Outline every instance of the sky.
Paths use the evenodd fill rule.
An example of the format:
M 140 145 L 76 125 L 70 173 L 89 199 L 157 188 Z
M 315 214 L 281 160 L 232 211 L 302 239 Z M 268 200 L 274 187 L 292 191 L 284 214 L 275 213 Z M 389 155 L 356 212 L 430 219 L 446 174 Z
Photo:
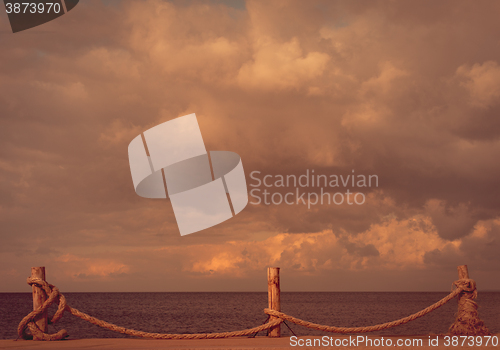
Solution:
M 237 1 L 114 1 L 84 0 L 69 13 L 44 25 L 13 34 L 5 12 L 0 12 L 0 292 L 31 292 L 26 282 L 31 266 L 46 266 L 47 280 L 64 292 L 267 291 L 266 267 L 280 267 L 282 291 L 449 291 L 457 276 L 456 266 L 466 264 L 480 290 L 500 290 L 500 161 L 500 21 L 499 1 Z M 249 190 L 283 194 L 299 191 L 310 194 L 360 192 L 363 204 L 348 204 L 349 194 L 342 204 L 256 204 L 255 196 L 241 213 L 219 225 L 181 238 L 169 200 L 139 198 L 134 191 L 128 160 L 127 146 L 136 136 L 158 124 L 195 112 L 206 148 L 236 152 L 241 157 Z M 376 175 L 377 183 L 369 187 L 284 187 L 257 185 L 266 175 L 300 176 L 312 172 L 328 176 Z

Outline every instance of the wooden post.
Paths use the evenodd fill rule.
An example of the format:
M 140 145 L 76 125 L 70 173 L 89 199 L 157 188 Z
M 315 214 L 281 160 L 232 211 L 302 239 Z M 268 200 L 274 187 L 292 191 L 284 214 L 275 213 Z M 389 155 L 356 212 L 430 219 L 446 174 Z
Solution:
M 268 308 L 277 311 L 281 312 L 280 305 L 280 290 L 279 267 L 269 267 L 267 272 L 268 278 Z M 268 337 L 280 337 L 280 325 L 277 325 L 269 330 Z M 270 321 L 277 319 L 278 318 L 270 315 Z
M 463 292 L 458 295 L 458 314 L 464 313 L 463 306 L 465 302 L 467 298 L 468 300 L 470 297 L 467 292 Z M 458 278 L 461 279 L 469 279 L 469 276 L 468 269 L 467 265 L 461 265 L 457 267 L 458 273 Z
M 33 302 L 33 309 L 35 310 L 42 306 L 45 301 L 46 301 L 47 297 L 45 291 L 41 288 L 33 284 L 32 286 Z M 34 320 L 36 324 L 42 332 L 47 333 L 48 331 L 48 314 L 46 311 Z M 45 282 L 45 267 L 31 267 L 31 277 L 41 279 Z
M 451 326 L 449 330 L 450 334 L 458 336 L 478 336 L 491 335 L 488 329 L 480 318 L 477 311 L 478 305 L 474 300 L 477 295 L 477 290 L 468 290 L 466 291 L 462 291 L 458 296 L 458 310 L 455 321 Z M 469 279 L 469 275 L 467 265 L 461 265 L 457 267 L 459 279 Z M 469 284 L 468 288 L 474 287 Z
M 469 276 L 468 269 L 467 265 L 461 265 L 457 267 L 459 278 L 460 279 L 469 279 Z

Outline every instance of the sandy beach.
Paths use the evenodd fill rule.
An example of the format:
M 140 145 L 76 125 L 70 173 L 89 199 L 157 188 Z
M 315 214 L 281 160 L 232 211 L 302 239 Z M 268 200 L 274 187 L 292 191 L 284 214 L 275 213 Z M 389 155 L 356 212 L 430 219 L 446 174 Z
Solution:
M 339 337 L 328 335 L 330 344 L 320 336 L 311 337 L 307 336 L 300 337 L 304 342 L 302 347 L 288 337 L 274 338 L 262 337 L 246 338 L 211 339 L 197 340 L 164 340 L 111 338 L 101 339 L 90 339 L 68 340 L 52 342 L 41 342 L 18 340 L 0 340 L 0 349 L 107 349 L 122 349 L 126 350 L 153 349 L 284 349 L 297 348 L 304 349 L 319 348 L 362 349 L 379 349 L 385 347 L 392 347 L 408 349 L 452 349 L 472 348 L 473 346 L 461 345 L 462 340 L 455 346 L 445 344 L 444 336 L 439 336 L 439 345 L 429 345 L 429 337 L 434 340 L 437 335 L 425 336 L 388 336 L 384 337 L 372 336 L 367 336 L 373 344 L 360 343 L 356 344 L 357 335 L 353 335 L 350 340 L 351 344 L 346 346 L 335 346 L 335 342 L 340 342 L 344 339 L 349 339 L 349 336 Z M 486 347 L 483 343 L 482 348 L 499 348 L 490 342 Z M 398 340 L 406 341 L 408 345 L 397 346 Z M 310 346 L 315 341 L 317 346 Z M 499 337 L 500 333 L 494 336 Z M 347 345 L 347 340 L 343 341 Z

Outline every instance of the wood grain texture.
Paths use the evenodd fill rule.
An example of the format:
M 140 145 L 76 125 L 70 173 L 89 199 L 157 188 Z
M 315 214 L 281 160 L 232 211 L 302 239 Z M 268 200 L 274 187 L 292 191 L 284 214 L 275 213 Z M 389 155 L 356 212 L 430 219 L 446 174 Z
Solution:
M 47 296 L 44 290 L 36 285 L 32 285 L 33 303 L 33 310 L 40 308 L 46 300 Z M 48 331 L 48 313 L 46 312 L 39 316 L 35 319 L 35 323 L 42 332 L 47 333 Z M 45 271 L 45 267 L 31 267 L 31 278 L 39 278 L 46 282 Z
M 280 282 L 279 273 L 280 267 L 269 267 L 267 273 L 268 271 L 268 308 L 279 312 L 281 311 L 280 306 Z M 269 337 L 280 337 L 280 325 L 278 325 L 269 330 Z M 272 321 L 279 318 L 270 315 L 270 321 Z

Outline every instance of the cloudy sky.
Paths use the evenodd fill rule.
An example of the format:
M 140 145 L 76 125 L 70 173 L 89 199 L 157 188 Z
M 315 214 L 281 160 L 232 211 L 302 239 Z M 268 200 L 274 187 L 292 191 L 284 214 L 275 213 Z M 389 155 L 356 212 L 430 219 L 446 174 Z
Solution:
M 116 1 L 84 0 L 68 14 L 36 28 L 13 34 L 4 11 L 0 17 L 0 292 L 30 292 L 26 282 L 31 266 L 46 266 L 48 280 L 64 291 L 267 291 L 266 267 L 281 266 L 282 291 L 448 291 L 457 277 L 456 266 L 466 263 L 480 290 L 500 290 L 500 252 L 500 115 L 500 3 L 495 1 L 426 1 L 422 2 L 372 1 Z M 249 175 L 256 170 L 260 175 L 303 175 L 308 171 L 328 175 L 378 175 L 378 186 L 348 189 L 365 194 L 365 204 L 281 205 L 250 204 L 234 218 L 212 228 L 181 238 L 169 200 L 144 199 L 134 193 L 126 148 L 134 137 L 157 124 L 195 112 L 207 150 L 228 150 L 240 154 L 249 186 L 257 184 Z M 296 187 L 272 188 L 269 192 L 296 192 Z M 320 187 L 298 188 L 301 192 L 320 193 Z M 330 193 L 347 190 L 341 187 L 323 189 Z

